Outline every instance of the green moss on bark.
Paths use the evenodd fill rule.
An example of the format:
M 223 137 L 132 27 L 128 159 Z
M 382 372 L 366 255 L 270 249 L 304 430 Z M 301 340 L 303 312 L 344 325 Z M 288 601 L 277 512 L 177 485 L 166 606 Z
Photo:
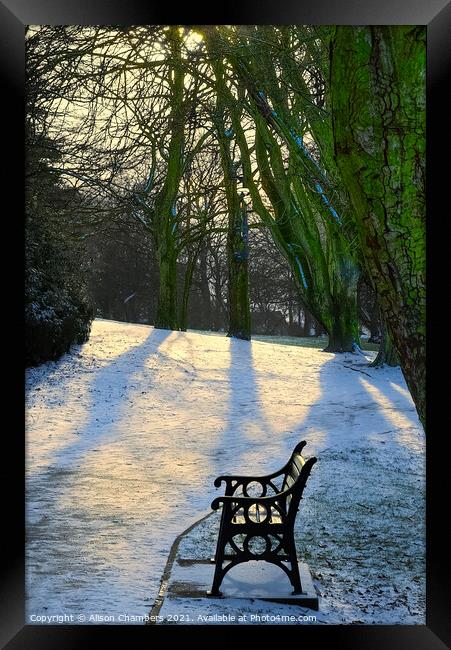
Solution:
M 372 281 L 377 290 L 381 311 L 389 333 L 400 359 L 401 366 L 421 420 L 425 423 L 425 116 L 425 28 L 421 26 L 376 26 L 372 27 L 336 27 L 331 40 L 331 65 L 330 78 L 336 161 L 352 201 L 361 245 Z

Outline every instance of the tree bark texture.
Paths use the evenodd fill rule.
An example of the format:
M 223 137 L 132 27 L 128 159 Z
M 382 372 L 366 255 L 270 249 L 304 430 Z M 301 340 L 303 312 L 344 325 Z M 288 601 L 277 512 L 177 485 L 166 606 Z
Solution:
M 421 26 L 338 26 L 331 39 L 331 63 L 330 76 L 335 154 L 338 166 L 352 201 L 361 245 L 372 282 L 377 291 L 381 312 L 390 337 L 399 355 L 401 367 L 421 420 L 425 425 L 425 352 L 426 348 L 425 291 L 425 28 Z
M 184 74 L 182 69 L 181 48 L 181 38 L 177 27 L 171 27 L 167 35 L 173 61 L 173 71 L 171 81 L 170 142 L 169 140 L 167 170 L 164 183 L 155 203 L 155 220 L 154 237 L 160 273 L 160 282 L 155 327 L 163 329 L 178 329 L 177 298 L 177 258 L 175 242 L 177 225 L 176 216 L 176 200 L 180 182 L 183 172 L 183 157 L 185 118 L 186 108 L 184 104 Z

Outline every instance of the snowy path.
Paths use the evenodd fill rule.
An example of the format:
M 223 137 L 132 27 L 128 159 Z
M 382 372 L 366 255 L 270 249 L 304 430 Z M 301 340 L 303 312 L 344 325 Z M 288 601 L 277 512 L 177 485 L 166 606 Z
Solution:
M 416 573 L 420 572 L 424 535 L 422 524 L 424 501 L 424 436 L 400 369 L 367 369 L 363 356 L 325 354 L 316 349 L 256 342 L 251 343 L 196 333 L 167 332 L 143 326 L 95 320 L 90 341 L 59 361 L 27 371 L 27 615 L 147 614 L 158 591 L 160 578 L 174 537 L 205 512 L 216 493 L 211 481 L 220 473 L 270 471 L 283 464 L 297 440 L 307 439 L 306 453 L 320 458 L 305 503 L 311 496 L 317 522 L 311 522 L 312 545 L 316 534 L 327 528 L 335 516 L 331 494 L 337 494 L 336 508 L 371 510 L 378 526 L 388 518 L 401 488 L 404 499 L 400 533 Z M 330 520 L 320 520 L 321 502 L 327 505 Z M 388 476 L 378 470 L 385 463 L 392 473 Z M 416 547 L 409 546 L 413 525 Z M 329 608 L 339 597 L 331 593 Z M 401 480 L 393 482 L 393 470 Z

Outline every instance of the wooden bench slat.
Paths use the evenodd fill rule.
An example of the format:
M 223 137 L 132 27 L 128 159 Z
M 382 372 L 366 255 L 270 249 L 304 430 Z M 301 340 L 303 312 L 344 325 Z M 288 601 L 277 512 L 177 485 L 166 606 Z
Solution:
M 301 471 L 303 466 L 305 463 L 305 459 L 299 454 L 295 454 L 292 461 L 299 471 L 300 472 Z
M 292 487 L 295 482 L 295 479 L 289 474 L 288 473 L 284 481 L 283 487 L 282 489 L 284 490 L 288 488 Z
M 282 491 L 292 486 L 295 482 L 299 476 L 305 463 L 305 459 L 303 458 L 301 454 L 295 454 L 292 459 L 286 476 L 285 476 L 282 487 Z

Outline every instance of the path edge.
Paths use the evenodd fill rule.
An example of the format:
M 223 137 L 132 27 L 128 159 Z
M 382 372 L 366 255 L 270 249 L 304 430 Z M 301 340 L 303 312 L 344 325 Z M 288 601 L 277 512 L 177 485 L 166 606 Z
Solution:
M 198 525 L 214 514 L 213 509 L 197 520 L 176 537 L 171 547 L 161 579 L 159 591 L 149 614 L 149 620 L 145 622 L 145 625 L 156 625 L 159 613 L 163 604 L 167 591 L 169 579 L 172 569 L 178 550 L 180 543 L 184 537 L 192 531 Z

